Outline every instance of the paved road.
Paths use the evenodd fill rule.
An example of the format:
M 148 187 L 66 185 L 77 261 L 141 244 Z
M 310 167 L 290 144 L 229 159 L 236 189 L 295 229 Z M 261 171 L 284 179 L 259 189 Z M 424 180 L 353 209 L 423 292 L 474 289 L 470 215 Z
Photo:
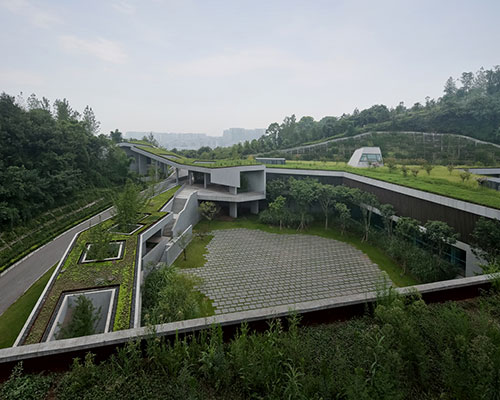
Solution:
M 212 300 L 218 314 L 270 307 L 373 291 L 386 274 L 363 253 L 349 244 L 316 236 L 297 234 L 277 234 L 245 229 L 230 229 L 211 232 L 215 236 L 207 246 L 206 264 L 202 267 L 182 270 L 186 273 L 200 277 L 204 280 L 199 286 L 199 290 Z M 386 275 L 387 283 L 392 283 Z
M 0 315 L 40 278 L 47 271 L 60 260 L 75 234 L 88 228 L 90 222 L 92 226 L 96 224 L 100 221 L 111 216 L 111 208 L 110 208 L 70 229 L 53 240 L 35 251 L 11 267 L 0 276 Z M 159 189 L 164 190 L 175 184 L 175 179 L 170 178 L 159 184 Z

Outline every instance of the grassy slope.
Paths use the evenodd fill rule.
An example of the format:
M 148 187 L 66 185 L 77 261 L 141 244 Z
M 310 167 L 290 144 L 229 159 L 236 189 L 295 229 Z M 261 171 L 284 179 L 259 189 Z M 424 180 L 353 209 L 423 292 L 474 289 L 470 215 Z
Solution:
M 0 348 L 3 348 L 12 346 L 42 292 L 46 285 L 56 266 L 54 265 L 37 281 L 14 303 L 0 316 Z
M 269 165 L 266 167 L 275 168 L 289 168 L 319 170 L 329 170 L 344 171 L 404 186 L 429 192 L 470 202 L 500 209 L 500 192 L 478 185 L 475 179 L 477 175 L 472 175 L 469 181 L 464 183 L 461 180 L 459 171 L 453 171 L 451 176 L 445 166 L 436 166 L 429 175 L 422 169 L 416 178 L 412 176 L 410 171 L 408 176 L 404 177 L 402 173 L 399 169 L 391 173 L 387 167 L 373 168 L 353 168 L 342 162 L 300 161 L 287 161 L 286 165 Z
M 232 229 L 236 228 L 257 229 L 267 232 L 282 234 L 295 234 L 299 233 L 315 235 L 345 242 L 352 245 L 363 252 L 384 271 L 386 272 L 395 285 L 401 287 L 419 284 L 415 279 L 408 275 L 401 276 L 401 268 L 389 257 L 380 249 L 368 243 L 362 242 L 360 238 L 348 233 L 341 235 L 339 231 L 334 228 L 326 230 L 323 228 L 321 223 L 316 223 L 306 231 L 298 232 L 294 229 L 284 229 L 280 231 L 279 228 L 270 226 L 260 223 L 256 217 L 240 217 L 233 221 L 227 221 L 217 220 L 208 225 L 207 221 L 202 221 L 196 226 L 195 230 L 199 232 L 222 229 Z M 187 249 L 188 256 L 188 260 L 184 265 L 176 261 L 176 265 L 180 267 L 190 267 L 188 266 L 197 267 L 204 265 L 205 261 L 203 255 L 207 252 L 205 247 L 211 239 L 211 236 L 205 244 L 199 240 L 194 239 Z

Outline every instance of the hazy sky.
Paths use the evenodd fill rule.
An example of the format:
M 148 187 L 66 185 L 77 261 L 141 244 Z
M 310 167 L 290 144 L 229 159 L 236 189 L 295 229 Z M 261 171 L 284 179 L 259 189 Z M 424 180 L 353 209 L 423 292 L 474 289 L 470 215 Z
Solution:
M 104 133 L 116 128 L 125 131 L 203 132 L 215 135 L 230 127 L 263 128 L 294 113 L 299 117 L 309 115 L 317 119 L 327 115 L 339 115 L 380 103 L 395 106 L 402 100 L 408 106 L 429 96 L 440 97 L 446 77 L 500 64 L 500 1 L 313 1 L 238 1 L 152 1 L 62 1 L 0 0 L 0 90 L 14 95 L 22 91 L 26 96 L 32 93 L 53 99 L 66 97 L 72 106 L 80 111 L 88 104 L 93 108 Z

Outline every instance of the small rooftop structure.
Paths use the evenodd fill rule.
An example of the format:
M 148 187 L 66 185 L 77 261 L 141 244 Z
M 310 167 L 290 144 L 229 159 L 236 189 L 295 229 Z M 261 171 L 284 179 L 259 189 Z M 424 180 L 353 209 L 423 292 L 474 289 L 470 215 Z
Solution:
M 349 166 L 355 167 L 359 168 L 375 166 L 383 166 L 383 160 L 381 151 L 379 147 L 363 147 L 355 150 L 348 163 Z
M 266 164 L 284 164 L 286 163 L 286 159 L 284 158 L 273 158 L 261 157 L 257 157 L 255 158 L 256 162 Z

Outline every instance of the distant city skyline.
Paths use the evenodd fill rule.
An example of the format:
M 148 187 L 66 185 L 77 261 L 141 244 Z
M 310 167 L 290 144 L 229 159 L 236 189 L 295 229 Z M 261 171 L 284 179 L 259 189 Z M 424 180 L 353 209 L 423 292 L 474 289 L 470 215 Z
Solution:
M 22 92 L 26 97 L 33 93 L 51 100 L 67 98 L 74 109 L 81 112 L 87 104 L 92 107 L 104 133 L 117 129 L 123 132 L 132 131 L 203 132 L 216 137 L 228 126 L 266 127 L 290 115 L 311 116 L 318 120 L 327 115 L 337 116 L 377 104 L 395 107 L 401 100 L 408 106 L 425 101 L 425 97 L 439 98 L 447 77 L 500 64 L 497 45 L 500 41 L 500 2 L 491 0 L 468 1 L 428 0 L 413 2 L 390 0 L 372 1 L 305 1 L 291 0 L 239 2 L 224 0 L 218 2 L 158 0 L 124 0 L 73 2 L 58 0 L 0 0 L 0 50 L 3 56 L 0 72 L 0 90 L 14 96 Z

